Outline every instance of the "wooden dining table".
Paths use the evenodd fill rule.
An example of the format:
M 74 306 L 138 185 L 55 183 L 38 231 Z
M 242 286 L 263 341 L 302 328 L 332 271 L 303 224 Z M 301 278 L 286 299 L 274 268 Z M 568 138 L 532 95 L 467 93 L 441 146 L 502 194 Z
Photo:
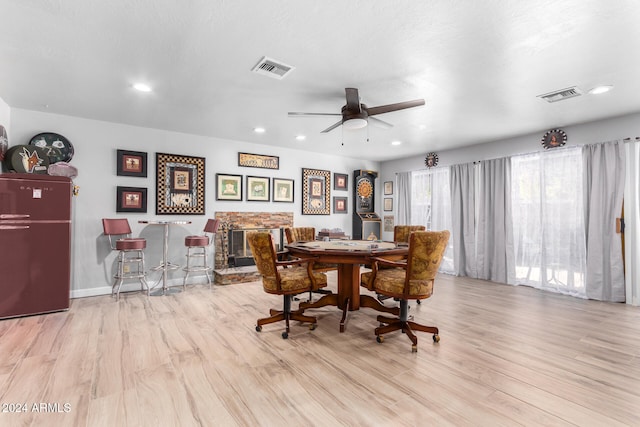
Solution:
M 358 310 L 362 307 L 367 307 L 379 311 L 399 315 L 399 307 L 386 307 L 371 295 L 360 295 L 360 265 L 371 264 L 371 257 L 381 257 L 399 260 L 408 254 L 408 246 L 391 242 L 364 241 L 358 240 L 334 240 L 332 241 L 323 241 L 295 242 L 285 246 L 291 255 L 302 258 L 315 257 L 317 262 L 322 263 L 337 264 L 337 292 L 325 295 L 315 302 L 301 302 L 299 308 L 303 310 L 331 305 L 336 306 L 341 309 L 343 313 L 340 323 L 340 332 L 344 332 L 347 320 L 348 312 Z

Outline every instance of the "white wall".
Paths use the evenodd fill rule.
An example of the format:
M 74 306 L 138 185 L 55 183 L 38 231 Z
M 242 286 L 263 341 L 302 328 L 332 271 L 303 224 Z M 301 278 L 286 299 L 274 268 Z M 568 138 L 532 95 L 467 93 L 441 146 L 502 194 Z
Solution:
M 504 157 L 512 155 L 544 151 L 540 141 L 548 128 L 536 133 L 503 140 L 437 152 L 439 158 L 438 167 L 442 167 L 470 162 Z M 634 114 L 577 125 L 562 127 L 568 136 L 567 146 L 598 143 L 640 136 L 640 114 Z M 426 146 L 424 155 L 382 162 L 380 166 L 379 182 L 394 181 L 396 173 L 426 169 L 424 162 L 426 155 L 431 151 Z M 376 209 L 383 215 L 397 215 L 397 192 L 394 184 L 394 212 L 382 212 L 382 199 L 389 196 L 379 195 Z M 383 233 L 383 239 L 390 241 L 393 237 L 393 233 Z
M 379 170 L 379 163 L 357 159 L 315 154 L 310 158 L 308 152 L 242 142 L 197 136 L 19 109 L 11 111 L 11 145 L 28 143 L 32 136 L 42 132 L 55 132 L 64 136 L 74 145 L 75 153 L 70 163 L 78 169 L 78 177 L 73 180 L 79 187 L 79 196 L 74 199 L 74 216 L 72 296 L 77 297 L 109 293 L 114 257 L 108 249 L 108 242 L 102 234 L 101 218 L 123 216 L 128 218 L 134 233 L 147 238 L 147 263 L 155 266 L 161 259 L 162 227 L 146 226 L 137 222 L 143 219 L 179 219 L 192 221 L 192 225 L 171 227 L 170 260 L 184 265 L 184 235 L 200 234 L 208 217 L 213 217 L 216 211 L 260 211 L 269 212 L 282 211 L 293 212 L 295 226 L 313 226 L 318 230 L 324 228 L 340 228 L 351 235 L 353 192 L 332 192 L 332 196 L 349 196 L 349 214 L 301 215 L 302 185 L 302 168 L 314 168 L 332 172 L 350 174 L 349 186 L 353 183 L 353 171 L 357 169 Z M 168 153 L 204 157 L 206 162 L 205 191 L 205 215 L 155 215 L 155 153 Z M 217 173 L 287 178 L 295 180 L 294 203 L 215 201 L 215 177 Z M 116 214 L 116 186 L 146 187 L 148 191 L 148 213 Z M 116 153 L 117 149 L 148 152 L 148 178 L 116 176 Z M 244 152 L 280 156 L 280 170 L 237 167 L 238 152 Z M 181 283 L 183 272 L 179 270 L 172 275 L 173 281 Z M 153 273 L 150 279 L 155 280 L 158 274 Z

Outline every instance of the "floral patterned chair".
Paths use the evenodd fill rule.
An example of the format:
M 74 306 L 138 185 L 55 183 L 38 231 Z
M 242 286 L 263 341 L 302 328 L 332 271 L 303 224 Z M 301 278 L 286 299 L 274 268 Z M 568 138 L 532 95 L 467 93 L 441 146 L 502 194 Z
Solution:
M 255 232 L 247 234 L 247 240 L 257 267 L 262 277 L 263 288 L 265 292 L 272 294 L 283 295 L 284 301 L 282 310 L 271 309 L 269 317 L 257 320 L 256 331 L 260 332 L 263 325 L 285 320 L 286 328 L 282 335 L 284 339 L 288 338 L 290 328 L 289 321 L 294 320 L 311 323 L 310 328 L 315 329 L 317 321 L 316 317 L 306 316 L 299 312 L 291 310 L 292 296 L 301 293 L 327 286 L 327 279 L 324 273 L 313 271 L 314 259 L 298 259 L 286 261 L 278 261 L 275 245 L 271 234 L 267 232 Z
M 412 231 L 425 231 L 425 225 L 396 225 L 394 228 L 394 242 L 407 243 L 409 242 L 409 237 Z
M 373 258 L 372 272 L 362 273 L 362 281 L 377 293 L 398 299 L 400 303 L 400 318 L 393 318 L 379 315 L 377 319 L 382 325 L 375 329 L 378 343 L 383 342 L 383 334 L 396 330 L 400 330 L 407 335 L 412 342 L 412 351 L 417 352 L 417 338 L 413 332 L 418 331 L 432 333 L 434 342 L 439 342 L 438 328 L 433 326 L 425 326 L 408 320 L 408 299 L 419 300 L 428 298 L 432 295 L 434 281 L 446 249 L 450 234 L 447 230 L 438 232 L 428 231 L 416 231 L 410 234 L 409 243 L 409 252 L 406 260 L 398 261 L 390 261 L 386 259 L 377 257 Z M 379 268 L 384 265 L 391 268 Z

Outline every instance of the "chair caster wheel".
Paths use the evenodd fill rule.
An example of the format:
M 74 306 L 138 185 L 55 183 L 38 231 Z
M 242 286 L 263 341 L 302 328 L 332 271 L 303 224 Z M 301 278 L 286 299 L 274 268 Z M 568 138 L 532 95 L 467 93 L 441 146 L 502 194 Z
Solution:
M 412 344 L 412 353 L 414 353 L 418 351 L 417 346 L 415 343 L 413 346 Z
M 283 332 L 282 334 L 282 338 L 285 339 L 289 338 L 288 337 L 288 332 Z
M 379 335 L 376 337 L 376 341 L 379 343 L 383 343 L 384 341 L 384 337 L 380 335 Z
M 434 334 L 432 338 L 433 338 L 434 343 L 438 343 L 440 340 L 440 338 L 438 334 Z
M 255 328 L 256 332 L 261 332 L 262 330 L 262 326 L 258 325 Z
M 314 330 L 317 328 L 317 324 L 316 323 L 312 323 L 309 325 L 309 329 L 313 331 Z
M 419 300 L 416 300 L 417 304 L 420 305 L 421 304 L 421 300 L 417 299 Z

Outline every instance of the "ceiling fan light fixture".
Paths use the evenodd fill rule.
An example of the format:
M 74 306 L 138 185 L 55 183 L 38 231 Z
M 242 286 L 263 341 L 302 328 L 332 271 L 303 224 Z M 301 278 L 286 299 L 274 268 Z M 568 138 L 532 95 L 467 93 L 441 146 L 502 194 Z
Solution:
M 343 127 L 350 130 L 360 129 L 366 127 L 367 125 L 367 120 L 360 118 L 352 118 L 354 119 L 350 119 L 343 122 Z

